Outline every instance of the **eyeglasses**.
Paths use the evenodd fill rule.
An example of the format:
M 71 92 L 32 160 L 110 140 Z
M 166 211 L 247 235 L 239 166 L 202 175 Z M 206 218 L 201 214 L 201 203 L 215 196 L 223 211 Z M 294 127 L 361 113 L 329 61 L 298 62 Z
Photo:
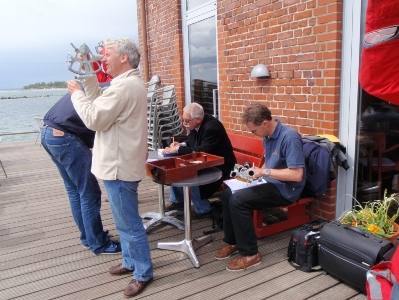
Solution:
M 194 118 L 192 119 L 183 119 L 183 123 L 184 123 L 188 124 L 190 122 L 194 119 L 196 119 Z
M 249 131 L 253 134 L 256 135 L 256 133 L 259 128 L 259 125 L 256 129 Z

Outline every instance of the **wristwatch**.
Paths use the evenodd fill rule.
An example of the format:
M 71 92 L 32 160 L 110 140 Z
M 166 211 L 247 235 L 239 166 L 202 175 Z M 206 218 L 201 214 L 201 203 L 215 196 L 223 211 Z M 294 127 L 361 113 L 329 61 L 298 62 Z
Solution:
M 266 168 L 264 171 L 264 175 L 267 176 L 269 176 L 271 172 L 270 168 Z

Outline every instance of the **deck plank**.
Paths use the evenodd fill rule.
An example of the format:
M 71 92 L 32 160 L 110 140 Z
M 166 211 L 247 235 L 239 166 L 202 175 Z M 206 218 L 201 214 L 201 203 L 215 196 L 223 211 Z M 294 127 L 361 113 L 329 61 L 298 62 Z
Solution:
M 107 274 L 109 268 L 120 263 L 120 255 L 96 256 L 81 246 L 78 231 L 72 219 L 67 195 L 62 181 L 55 166 L 42 147 L 33 145 L 35 141 L 0 143 L 0 157 L 7 173 L 8 179 L 0 171 L 0 299 L 72 299 L 122 299 L 122 292 L 131 279 L 131 275 L 116 277 Z M 259 249 L 264 258 L 261 265 L 243 272 L 229 272 L 225 270 L 226 262 L 214 260 L 214 254 L 222 245 L 223 232 L 213 233 L 213 241 L 202 247 L 196 251 L 201 267 L 196 270 L 187 255 L 179 252 L 157 249 L 157 243 L 161 241 L 181 241 L 184 237 L 184 232 L 170 225 L 161 224 L 148 233 L 148 237 L 154 266 L 154 281 L 146 290 L 134 299 L 282 299 L 286 298 L 303 299 L 343 299 L 364 300 L 365 296 L 333 278 L 316 273 L 306 273 L 295 270 L 286 262 L 286 251 L 291 231 L 282 232 L 258 240 Z M 139 213 L 158 211 L 157 185 L 146 177 L 139 185 Z M 118 239 L 104 187 L 100 179 L 103 203 L 101 211 L 104 227 L 109 230 L 112 237 Z M 192 221 L 193 236 L 198 237 L 211 228 L 211 219 Z M 165 192 L 167 198 L 169 191 L 166 187 Z

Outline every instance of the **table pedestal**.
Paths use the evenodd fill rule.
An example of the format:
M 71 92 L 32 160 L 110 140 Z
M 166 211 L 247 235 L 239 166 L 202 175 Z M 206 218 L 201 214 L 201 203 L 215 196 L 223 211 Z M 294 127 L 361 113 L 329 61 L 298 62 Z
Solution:
M 165 213 L 164 189 L 164 184 L 158 184 L 159 209 L 159 213 L 151 212 L 145 213 L 139 216 L 144 219 L 152 219 L 147 222 L 144 225 L 146 232 L 150 231 L 154 227 L 162 222 L 167 223 L 176 227 L 181 230 L 185 230 L 185 223 L 173 217 L 182 213 L 176 210 L 170 211 Z
M 192 240 L 191 227 L 191 214 L 190 205 L 191 207 L 190 198 L 190 190 L 189 186 L 183 186 L 184 200 L 184 219 L 186 227 L 185 228 L 185 239 L 179 242 L 159 242 L 157 247 L 161 249 L 177 251 L 183 252 L 187 254 L 195 267 L 199 269 L 200 265 L 195 252 L 195 250 L 209 242 L 213 239 L 212 235 L 204 236 L 197 239 Z

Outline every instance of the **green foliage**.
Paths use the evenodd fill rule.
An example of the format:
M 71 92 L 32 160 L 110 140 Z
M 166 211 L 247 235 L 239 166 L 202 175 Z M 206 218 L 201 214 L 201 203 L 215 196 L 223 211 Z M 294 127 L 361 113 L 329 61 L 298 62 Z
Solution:
M 394 233 L 396 229 L 394 225 L 395 220 L 399 217 L 399 201 L 398 194 L 393 194 L 388 197 L 385 191 L 383 200 L 376 200 L 368 202 L 363 205 L 356 200 L 356 206 L 351 210 L 346 212 L 341 216 L 340 221 L 345 224 L 363 229 L 383 238 L 389 238 Z M 393 207 L 393 211 L 389 210 Z
M 67 84 L 66 82 L 58 81 L 54 81 L 56 82 L 51 82 L 47 83 L 43 82 L 39 83 L 31 84 L 23 87 L 23 89 L 42 89 L 61 88 L 67 88 Z

